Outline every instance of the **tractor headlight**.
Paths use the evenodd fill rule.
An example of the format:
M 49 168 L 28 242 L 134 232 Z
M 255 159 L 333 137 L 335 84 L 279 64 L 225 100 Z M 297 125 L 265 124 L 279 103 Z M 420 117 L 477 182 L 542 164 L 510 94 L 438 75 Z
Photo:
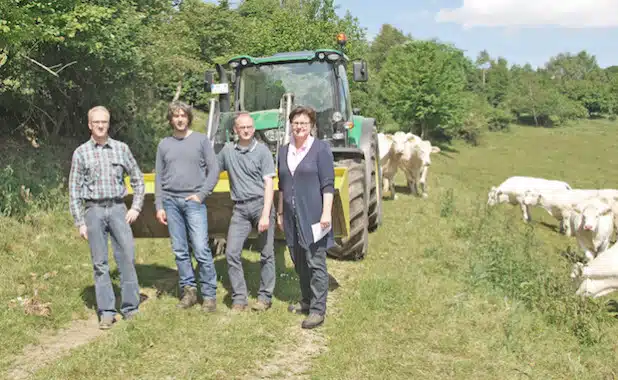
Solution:
M 342 113 L 337 111 L 333 113 L 332 117 L 332 121 L 335 123 L 341 122 L 343 119 L 343 115 L 341 114 Z
M 278 129 L 271 129 L 263 131 L 264 136 L 268 141 L 272 143 L 276 143 L 280 138 L 283 133 L 283 132 Z

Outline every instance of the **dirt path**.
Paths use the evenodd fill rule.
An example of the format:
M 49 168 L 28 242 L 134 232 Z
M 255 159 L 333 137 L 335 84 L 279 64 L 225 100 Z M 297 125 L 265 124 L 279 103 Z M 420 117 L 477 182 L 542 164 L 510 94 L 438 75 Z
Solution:
M 8 370 L 6 374 L 8 379 L 16 380 L 27 379 L 40 369 L 66 355 L 73 349 L 91 342 L 107 332 L 98 328 L 98 319 L 95 313 L 91 317 L 85 320 L 73 320 L 68 327 L 60 330 L 55 333 L 48 332 L 44 332 L 37 343 L 26 346 L 20 355 L 16 357 L 12 365 Z M 142 294 L 147 296 L 146 300 L 153 298 L 156 294 L 156 290 L 147 288 L 141 290 Z
M 261 364 L 256 372 L 244 377 L 247 379 L 271 379 L 275 378 L 298 379 L 310 379 L 311 359 L 325 353 L 328 349 L 327 342 L 327 338 L 323 331 L 320 327 L 310 330 L 301 329 L 300 325 L 301 319 L 299 318 L 288 330 L 288 336 L 293 337 L 289 341 L 281 346 L 275 353 L 271 359 Z M 335 279 L 350 277 L 350 272 L 343 276 L 343 271 L 338 266 L 334 266 L 328 269 L 331 275 L 327 305 L 327 321 L 337 316 L 340 312 L 336 305 L 341 292 L 340 283 Z

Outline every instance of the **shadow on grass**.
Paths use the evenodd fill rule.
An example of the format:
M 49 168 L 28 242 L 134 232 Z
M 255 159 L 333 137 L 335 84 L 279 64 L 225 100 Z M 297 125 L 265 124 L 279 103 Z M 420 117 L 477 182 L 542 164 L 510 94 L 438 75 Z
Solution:
M 156 289 L 156 298 L 166 295 L 179 298 L 178 273 L 176 269 L 155 264 L 136 264 L 136 270 L 141 288 L 149 287 Z M 275 257 L 276 279 L 273 297 L 283 302 L 294 303 L 300 299 L 300 291 L 298 277 L 293 267 L 287 267 L 285 259 L 287 248 L 284 242 L 275 241 Z M 260 279 L 261 265 L 259 261 L 252 261 L 242 257 L 243 267 L 249 297 L 257 298 L 260 285 Z M 214 262 L 218 278 L 227 292 L 223 300 L 224 304 L 231 307 L 232 303 L 232 291 L 229 279 L 227 263 L 224 255 L 214 257 Z M 96 311 L 96 296 L 93 284 L 82 290 L 81 296 L 86 306 Z M 115 268 L 110 274 L 113 288 L 116 298 L 116 307 L 119 311 L 121 302 L 119 283 L 119 271 Z M 329 274 L 329 291 L 333 291 L 339 287 L 338 281 Z M 248 240 L 244 248 L 259 253 L 254 241 Z M 149 298 L 141 292 L 140 297 L 142 303 Z
M 287 267 L 285 257 L 288 253 L 285 242 L 279 241 L 275 241 L 275 259 L 276 277 L 273 297 L 283 302 L 290 303 L 298 302 L 300 296 L 299 279 L 293 267 Z M 243 257 L 242 259 L 243 267 L 247 289 L 248 297 L 257 298 L 260 287 L 260 281 L 261 263 L 258 261 L 250 261 Z M 227 291 L 223 301 L 228 307 L 232 307 L 232 288 L 229 280 L 227 263 L 224 257 L 215 262 L 218 277 L 220 277 L 221 282 Z M 255 252 L 259 252 L 259 247 L 254 240 L 248 240 L 243 248 Z M 339 287 L 337 280 L 329 274 L 329 291 L 333 291 Z
M 156 291 L 156 298 L 160 297 L 165 294 L 176 297 L 178 296 L 177 280 L 178 276 L 176 270 L 165 266 L 154 264 L 136 264 L 135 266 L 140 288 L 154 288 Z M 96 298 L 94 284 L 82 289 L 81 296 L 84 302 L 87 307 L 96 311 Z M 109 273 L 112 281 L 112 285 L 116 299 L 116 309 L 120 311 L 120 306 L 122 301 L 120 295 L 120 287 L 117 285 L 120 280 L 119 270 L 115 269 Z M 140 301 L 143 302 L 149 298 L 144 293 L 140 293 Z

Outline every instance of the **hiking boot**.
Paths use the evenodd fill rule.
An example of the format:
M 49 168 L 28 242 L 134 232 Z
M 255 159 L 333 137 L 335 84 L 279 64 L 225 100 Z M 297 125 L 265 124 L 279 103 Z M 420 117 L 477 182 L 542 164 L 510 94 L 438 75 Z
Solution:
M 309 304 L 302 301 L 299 302 L 295 304 L 290 304 L 288 307 L 288 311 L 292 313 L 301 314 L 309 314 L 310 305 Z
M 183 298 L 180 301 L 176 306 L 179 308 L 186 309 L 191 307 L 196 304 L 197 304 L 198 301 L 197 296 L 197 289 L 196 287 L 188 286 L 188 285 L 183 288 L 184 292 Z
M 257 302 L 252 305 L 252 310 L 260 312 L 268 310 L 271 306 L 272 304 L 273 303 L 262 300 L 258 300 Z
M 314 313 L 312 313 L 302 322 L 301 327 L 304 329 L 312 329 L 320 325 L 324 322 L 324 316 Z
M 246 304 L 233 304 L 231 308 L 231 312 L 235 314 L 241 313 L 247 311 L 248 305 Z
M 202 303 L 202 310 L 205 312 L 211 313 L 216 311 L 216 301 L 213 299 L 204 299 Z
M 110 329 L 115 321 L 115 318 L 112 316 L 102 316 L 99 323 L 99 329 L 103 330 L 107 330 Z

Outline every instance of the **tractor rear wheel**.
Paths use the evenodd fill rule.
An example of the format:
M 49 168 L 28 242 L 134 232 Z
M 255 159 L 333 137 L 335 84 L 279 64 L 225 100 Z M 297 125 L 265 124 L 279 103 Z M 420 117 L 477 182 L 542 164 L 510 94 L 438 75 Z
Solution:
M 349 202 L 350 232 L 348 237 L 343 239 L 335 238 L 335 246 L 328 250 L 329 255 L 339 259 L 345 259 L 350 258 L 356 260 L 360 260 L 366 255 L 368 244 L 368 214 L 366 206 L 365 193 L 365 163 L 361 160 L 349 160 L 336 161 L 335 166 L 343 166 L 348 168 L 349 192 Z
M 377 135 L 374 131 L 372 138 L 371 147 L 371 171 L 370 194 L 368 217 L 368 229 L 370 233 L 376 231 L 381 223 L 382 206 L 381 185 L 379 178 L 378 166 L 379 164 L 377 140 Z

